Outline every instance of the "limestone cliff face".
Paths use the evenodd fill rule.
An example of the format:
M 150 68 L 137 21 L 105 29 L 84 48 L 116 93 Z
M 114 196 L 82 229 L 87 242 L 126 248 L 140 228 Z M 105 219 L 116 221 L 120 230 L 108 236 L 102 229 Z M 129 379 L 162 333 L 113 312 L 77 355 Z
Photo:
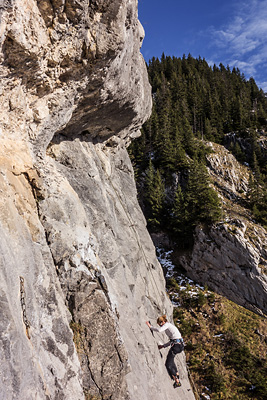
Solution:
M 144 323 L 146 319 L 154 320 L 162 311 L 171 316 L 172 308 L 166 295 L 163 274 L 145 226 L 145 221 L 137 202 L 132 168 L 126 150 L 127 143 L 139 133 L 140 126 L 149 115 L 151 108 L 151 96 L 144 62 L 139 51 L 144 34 L 137 17 L 137 0 L 61 0 L 11 0 L 2 2 L 0 6 L 1 79 L 0 96 L 0 246 L 1 350 L 0 397 L 6 400 L 21 399 L 81 399 L 95 395 L 102 399 L 125 400 L 154 399 L 171 400 L 177 397 L 157 348 L 156 341 Z M 180 374 L 183 385 L 179 393 L 181 399 L 194 399 L 187 377 L 184 356 L 178 358 Z
M 255 223 L 243 206 L 244 198 L 248 188 L 249 173 L 248 168 L 238 162 L 223 146 L 212 144 L 214 152 L 209 155 L 209 171 L 215 187 L 222 199 L 225 216 L 223 221 L 209 230 L 200 227 L 196 229 L 193 251 L 189 256 L 184 256 L 179 260 L 192 278 L 199 282 L 206 283 L 214 290 L 226 296 L 237 303 L 259 313 L 267 313 L 267 239 L 266 230 Z

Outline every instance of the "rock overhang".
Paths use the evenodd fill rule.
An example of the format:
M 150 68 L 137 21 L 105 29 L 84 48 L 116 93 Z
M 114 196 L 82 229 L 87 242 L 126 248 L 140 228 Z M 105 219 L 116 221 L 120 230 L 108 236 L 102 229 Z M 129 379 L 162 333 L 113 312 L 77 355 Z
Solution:
M 113 135 L 125 138 L 135 137 L 142 124 L 150 115 L 152 103 L 151 92 L 144 60 L 140 52 L 140 48 L 144 35 L 143 30 L 137 16 L 137 4 L 136 0 L 94 1 L 51 1 L 15 0 L 10 7 L 1 9 L 1 40 L 3 88 L 10 91 L 10 96 L 20 87 L 20 114 L 24 124 L 19 135 L 32 143 L 35 155 L 43 155 L 55 133 L 62 133 L 68 140 L 87 130 L 92 137 L 98 137 L 104 140 Z M 14 82 L 13 87 L 5 87 L 6 79 Z

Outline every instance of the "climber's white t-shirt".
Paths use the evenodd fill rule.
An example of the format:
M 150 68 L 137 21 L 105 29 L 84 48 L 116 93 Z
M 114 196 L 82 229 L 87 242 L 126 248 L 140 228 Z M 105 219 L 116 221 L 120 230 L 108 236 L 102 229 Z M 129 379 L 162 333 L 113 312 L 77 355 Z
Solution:
M 168 322 L 165 323 L 165 324 L 159 327 L 155 327 L 151 326 L 150 330 L 162 333 L 160 332 L 165 332 L 168 337 L 170 340 L 181 339 L 182 337 L 177 327 L 172 324 Z

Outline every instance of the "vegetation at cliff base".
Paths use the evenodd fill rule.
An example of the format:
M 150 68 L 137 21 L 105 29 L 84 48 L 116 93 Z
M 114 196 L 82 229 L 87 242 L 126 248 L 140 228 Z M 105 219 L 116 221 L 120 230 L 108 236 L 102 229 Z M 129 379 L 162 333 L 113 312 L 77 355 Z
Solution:
M 204 59 L 189 56 L 180 58 L 170 57 L 163 54 L 161 60 L 154 58 L 149 62 L 148 72 L 152 88 L 153 108 L 151 118 L 144 124 L 141 137 L 132 142 L 129 151 L 135 170 L 140 203 L 147 219 L 150 230 L 166 230 L 184 248 L 192 243 L 194 229 L 197 224 L 209 225 L 221 219 L 221 209 L 218 197 L 211 185 L 206 169 L 206 155 L 212 150 L 205 144 L 210 141 L 225 145 L 235 156 L 237 160 L 250 166 L 251 170 L 250 185 L 247 198 L 247 207 L 251 209 L 257 222 L 267 226 L 267 156 L 265 131 L 267 127 L 267 98 L 263 91 L 258 88 L 253 78 L 246 80 L 243 74 L 236 68 L 231 69 L 222 65 L 210 67 Z
M 182 334 L 185 341 L 185 352 L 193 386 L 197 392 L 195 398 L 218 400 L 267 400 L 267 357 L 267 331 L 266 318 L 261 317 L 239 306 L 219 295 L 190 281 L 182 283 L 177 277 L 167 280 L 169 295 L 174 304 L 174 320 Z M 180 281 L 179 285 L 176 280 Z

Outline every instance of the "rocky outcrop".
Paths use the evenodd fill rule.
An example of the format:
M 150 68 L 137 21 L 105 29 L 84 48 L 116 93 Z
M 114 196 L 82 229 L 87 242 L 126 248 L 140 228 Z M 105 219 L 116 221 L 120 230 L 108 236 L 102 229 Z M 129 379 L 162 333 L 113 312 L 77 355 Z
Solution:
M 201 226 L 196 229 L 193 249 L 191 254 L 180 258 L 180 262 L 187 271 L 191 278 L 208 285 L 213 290 L 226 296 L 233 301 L 258 313 L 267 313 L 267 235 L 265 229 L 253 222 L 249 214 L 242 206 L 248 186 L 248 168 L 242 165 L 222 146 L 213 144 L 211 148 L 215 151 L 209 155 L 209 170 L 214 184 L 222 199 L 225 220 L 208 230 Z
M 255 151 L 255 146 L 253 144 L 253 140 L 251 140 L 251 138 L 239 136 L 238 132 L 231 132 L 227 134 L 226 134 L 224 138 L 224 144 L 228 150 L 231 146 L 233 148 L 236 146 L 240 148 L 241 148 L 242 152 L 246 154 L 246 158 L 249 159 L 253 159 L 253 151 Z M 263 129 L 262 131 L 257 131 L 257 138 L 255 138 L 259 147 L 258 148 L 258 152 L 260 149 L 261 155 L 263 160 L 267 161 L 266 156 L 267 144 L 266 133 Z
M 1 83 L 5 96 L 1 102 L 2 121 L 9 136 L 20 131 L 20 138 L 31 140 L 35 154 L 43 153 L 56 132 L 63 130 L 65 135 L 71 137 L 85 130 L 89 130 L 91 138 L 101 139 L 113 136 L 129 137 L 136 135 L 141 123 L 148 117 L 151 106 L 151 101 L 145 66 L 139 51 L 144 34 L 143 30 L 137 18 L 137 2 L 133 0 L 125 1 L 77 1 L 17 0 L 5 4 L 1 9 Z M 9 101 L 4 101 L 8 94 Z
M 126 150 L 127 143 L 139 133 L 140 126 L 149 115 L 151 108 L 151 96 L 144 62 L 139 50 L 144 34 L 137 17 L 137 2 L 133 0 L 93 0 L 87 1 L 61 0 L 14 0 L 1 3 L 1 51 L 0 178 L 1 326 L 1 359 L 0 388 L 3 399 L 83 399 L 93 395 L 99 398 L 113 400 L 173 399 L 177 396 L 168 377 L 155 340 L 145 324 L 146 319 L 154 320 L 163 311 L 171 317 L 172 307 L 166 295 L 163 275 L 137 201 L 132 168 Z M 194 399 L 188 380 L 184 354 L 178 360 L 181 378 L 180 399 Z
M 183 257 L 181 260 L 182 264 L 192 278 L 199 282 L 206 283 L 213 290 L 227 297 L 238 304 L 259 313 L 267 313 L 267 280 L 266 276 L 267 258 L 267 249 L 266 232 L 263 228 L 255 226 L 245 220 L 239 219 L 232 219 L 227 222 L 213 227 L 207 232 L 199 227 L 196 231 L 194 248 L 190 259 Z
M 207 158 L 209 172 L 217 191 L 221 194 L 223 201 L 231 200 L 234 204 L 236 202 L 238 203 L 242 202 L 248 189 L 249 177 L 249 168 L 237 161 L 235 157 L 226 149 L 222 146 L 214 143 L 209 142 L 208 144 L 212 151 L 212 152 Z

